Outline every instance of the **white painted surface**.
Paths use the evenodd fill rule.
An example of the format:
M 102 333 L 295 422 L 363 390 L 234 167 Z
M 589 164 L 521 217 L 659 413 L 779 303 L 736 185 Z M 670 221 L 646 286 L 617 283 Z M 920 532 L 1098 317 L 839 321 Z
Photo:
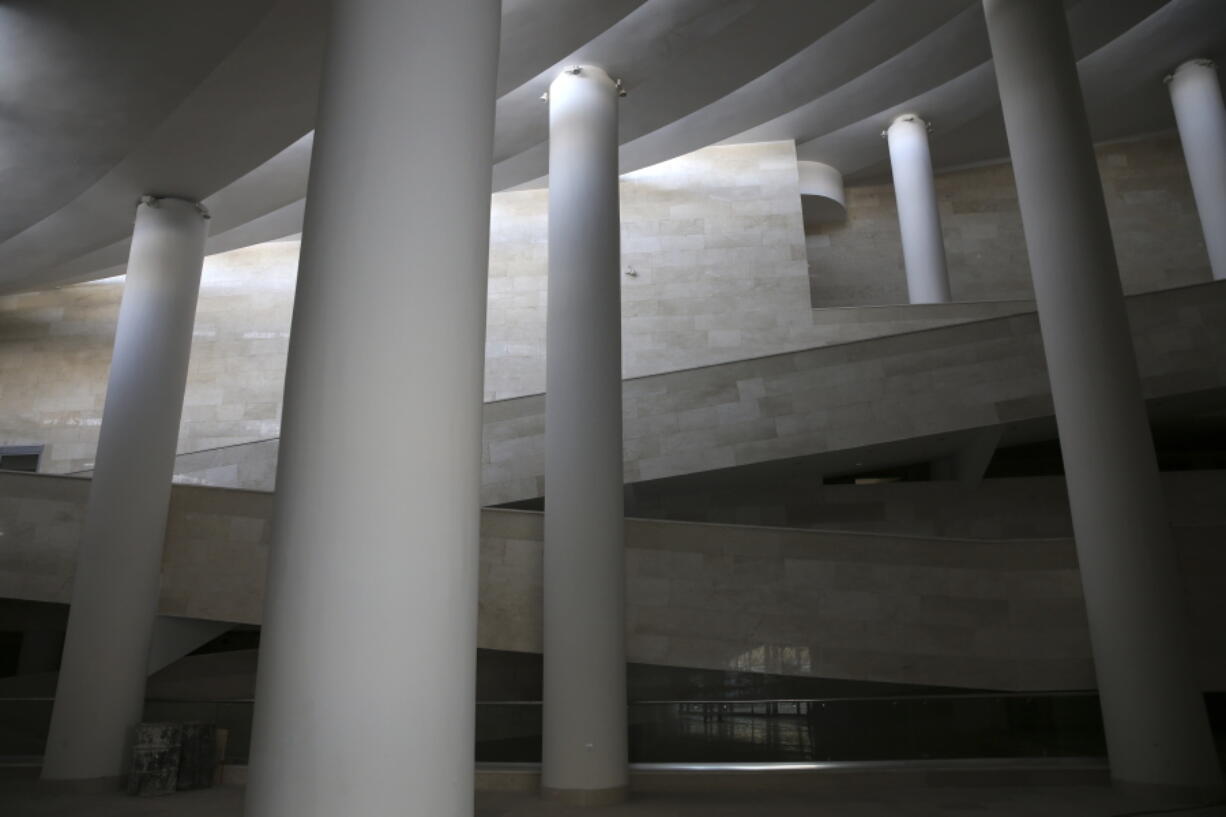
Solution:
M 1226 279 L 1226 112 L 1216 68 L 1212 61 L 1197 59 L 1182 63 L 1170 78 L 1169 89 L 1214 279 Z
M 43 769 L 43 779 L 87 779 L 119 776 L 127 766 L 132 727 L 141 720 L 147 664 L 158 600 L 159 578 L 173 469 L 208 222 L 194 202 L 167 198 L 145 202 L 138 206 L 99 439 L 97 461 L 81 541 L 61 669 Z
M 802 196 L 808 195 L 821 196 L 832 200 L 840 205 L 845 205 L 844 183 L 842 174 L 835 168 L 823 163 L 811 161 L 798 161 L 799 187 Z
M 887 135 L 899 220 L 909 299 L 911 303 L 943 303 L 951 300 L 944 247 L 928 140 L 928 123 L 912 113 L 897 117 L 887 130 Z
M 1107 215 L 1062 2 L 1058 0 L 983 0 L 1017 184 L 1065 470 L 1113 779 L 1122 785 L 1207 790 L 1221 788 L 1221 776 L 1201 694 L 1194 681 L 1187 640 L 1186 603 L 1159 478 Z
M 837 168 L 820 162 L 810 161 L 798 161 L 799 188 L 805 224 L 809 226 L 843 221 L 847 218 L 845 189 L 843 175 Z
M 285 234 L 260 218 L 305 195 L 306 166 L 280 167 L 255 183 L 244 175 L 279 163 L 277 155 L 311 128 L 328 17 L 326 0 L 263 0 L 213 8 L 199 19 L 188 13 L 166 16 L 164 25 L 137 25 L 117 6 L 94 3 L 40 4 L 35 12 L 8 10 L 0 30 L 0 75 L 15 78 L 14 116 L 5 135 L 8 202 L 0 205 L 0 290 L 12 291 L 78 280 L 121 262 L 128 224 L 114 215 L 148 182 L 169 184 L 182 193 L 210 197 L 224 190 L 236 208 L 217 219 L 219 232 L 251 223 L 258 241 Z M 622 112 L 623 170 L 642 168 L 721 140 L 796 140 L 802 157 L 825 161 L 862 180 L 880 177 L 887 151 L 874 137 L 889 117 L 919 107 L 942 122 L 942 160 L 953 166 L 1004 154 L 995 93 L 981 15 L 974 0 L 784 0 L 732 3 L 722 0 L 520 0 L 505 3 L 508 23 L 501 46 L 496 177 L 502 190 L 539 178 L 547 171 L 546 127 L 532 107 L 558 70 L 579 59 L 617 59 L 636 101 Z M 1095 107 L 1095 132 L 1114 138 L 1166 129 L 1172 120 L 1168 106 L 1152 103 L 1154 77 L 1226 35 L 1219 0 L 1165 2 L 1099 2 L 1069 6 Z M 128 125 L 99 134 L 99 112 L 120 110 Z M 40 108 L 41 99 L 61 100 L 54 116 Z M 142 79 L 152 72 L 167 71 L 155 89 Z M 82 34 L 97 48 L 77 45 Z
M 615 793 L 627 786 L 624 591 L 619 190 L 617 171 L 618 90 L 605 71 L 592 65 L 561 73 L 550 87 L 549 279 L 545 419 L 544 685 L 543 787 L 565 797 L 583 799 L 585 793 Z
M 419 0 L 347 0 L 335 4 L 320 110 L 287 369 L 286 395 L 246 809 L 252 817 L 370 817 L 403 814 L 461 817 L 472 814 L 481 406 L 491 155 L 500 4 L 497 0 Z M 374 442 L 376 428 L 391 432 Z

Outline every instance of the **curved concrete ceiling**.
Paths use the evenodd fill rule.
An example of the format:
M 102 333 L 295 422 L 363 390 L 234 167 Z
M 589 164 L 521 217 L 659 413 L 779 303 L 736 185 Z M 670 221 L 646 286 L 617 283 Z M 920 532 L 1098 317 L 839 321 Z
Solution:
M 85 4 L 62 0 L 28 0 L 0 4 L 0 190 L 0 242 L 68 204 L 134 150 L 149 130 L 165 119 L 217 64 L 218 55 L 228 53 L 271 6 L 272 0 L 229 0 L 181 7 L 155 0 L 122 0 Z
M 209 250 L 220 251 L 290 234 L 300 229 L 314 123 L 316 90 L 327 28 L 327 0 L 215 0 L 198 8 L 149 0 L 19 0 L 0 7 L 0 292 L 37 288 L 116 273 L 125 261 L 135 201 L 144 192 L 203 198 L 213 213 Z M 888 177 L 887 154 L 879 133 L 892 116 L 912 109 L 934 122 L 933 157 L 940 168 L 1004 158 L 1007 153 L 980 0 L 504 0 L 493 177 L 496 189 L 540 185 L 547 170 L 547 116 L 539 97 L 558 70 L 577 61 L 600 64 L 623 79 L 629 92 L 620 112 L 621 169 L 628 172 L 717 142 L 795 139 L 800 157 L 838 167 L 850 183 Z M 1226 52 L 1226 19 L 1220 0 L 1065 0 L 1095 138 L 1114 139 L 1170 128 L 1174 123 L 1160 78 L 1183 59 Z

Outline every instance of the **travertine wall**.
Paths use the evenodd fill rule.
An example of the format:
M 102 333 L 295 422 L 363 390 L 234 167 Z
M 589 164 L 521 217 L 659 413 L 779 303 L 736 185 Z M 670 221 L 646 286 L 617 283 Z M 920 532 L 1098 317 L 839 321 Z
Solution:
M 631 377 L 771 353 L 806 345 L 811 325 L 796 155 L 791 141 L 708 148 L 623 176 L 620 188 L 622 229 L 623 374 Z M 547 190 L 499 193 L 493 196 L 485 398 L 496 399 L 543 392 L 547 274 Z
M 297 243 L 275 242 L 206 258 L 195 325 L 178 451 L 188 452 L 272 437 L 279 433 L 280 406 L 297 263 Z M 40 468 L 43 472 L 66 473 L 93 467 L 123 279 L 108 279 L 59 289 L 0 298 L 0 445 L 45 444 Z
M 1081 689 L 1094 686 L 1086 623 L 1072 543 L 1066 539 L 984 541 L 631 520 L 626 525 L 628 659 L 645 664 L 990 689 Z M 260 622 L 272 494 L 178 485 L 173 493 L 162 571 L 160 614 L 246 623 Z M 0 473 L 0 597 L 62 602 L 69 599 L 78 531 L 88 488 L 86 479 Z M 487 510 L 482 514 L 478 640 L 481 647 L 532 652 L 541 650 L 541 585 L 542 517 L 536 513 Z M 1219 591 L 1226 569 L 1220 526 L 1178 530 L 1200 682 L 1205 690 L 1226 688 L 1226 597 Z
M 630 376 L 691 367 L 1020 311 L 1026 303 L 878 308 L 867 310 L 810 310 L 794 148 L 789 142 L 709 148 L 626 176 L 622 184 L 624 262 L 623 317 L 625 373 Z M 282 387 L 299 245 L 285 240 L 210 257 L 206 261 L 178 451 L 192 454 L 179 462 L 184 480 L 243 487 L 272 488 L 276 446 L 224 448 L 278 436 Z M 122 281 L 114 279 L 0 299 L 0 445 L 44 444 L 43 472 L 64 473 L 92 468 Z M 545 191 L 497 193 L 492 199 L 486 399 L 538 393 L 544 388 L 547 199 Z
M 1018 315 L 627 380 L 623 389 L 625 480 L 632 483 L 801 457 L 818 457 L 927 438 L 947 441 L 948 450 L 929 449 L 922 458 L 953 454 L 963 435 L 984 428 L 1050 419 L 1054 413 L 1036 313 Z M 1226 383 L 1226 280 L 1130 296 L 1127 304 L 1145 397 L 1159 399 L 1220 391 Z M 544 495 L 544 398 L 538 395 L 486 404 L 482 495 L 484 504 L 498 504 Z
M 1025 311 L 1025 300 L 963 304 L 810 309 L 794 146 L 779 142 L 709 148 L 626 176 L 622 183 L 624 272 L 623 281 L 624 374 L 628 377 L 699 367 Z M 278 436 L 280 403 L 299 244 L 286 240 L 207 258 L 198 315 L 179 452 L 202 452 L 180 462 L 186 479 L 214 484 L 270 488 L 273 476 L 273 447 L 211 450 Z M 112 280 L 0 298 L 0 445 L 45 444 L 42 471 L 64 473 L 92 468 L 122 281 Z M 501 193 L 493 197 L 486 400 L 538 394 L 544 385 L 546 195 L 543 190 Z M 1147 289 L 1208 275 L 1194 215 L 1171 179 L 1183 172 L 1181 157 L 1165 138 L 1102 149 L 1119 241 L 1131 242 L 1122 257 L 1133 289 Z M 980 297 L 1007 298 L 1030 294 L 1019 233 L 1010 239 L 1001 210 L 1013 197 L 1006 166 L 951 175 L 945 192 L 946 226 L 979 248 L 961 255 L 963 283 L 978 275 Z M 903 286 L 896 259 L 897 226 L 887 188 L 877 196 L 892 209 L 884 221 L 853 207 L 853 220 L 841 229 L 850 243 L 825 248 L 854 287 L 854 301 L 886 302 L 885 288 Z M 694 432 L 647 457 L 694 457 L 703 435 Z M 486 468 L 498 472 L 516 451 L 497 435 L 498 456 Z
M 1136 292 L 1210 280 L 1208 261 L 1186 167 L 1176 134 L 1170 134 L 1101 146 L 1096 149 L 1125 292 Z M 989 300 L 1033 298 L 1027 256 L 1011 165 L 1005 163 L 938 175 L 936 182 L 953 299 L 958 300 Z M 813 306 L 849 306 L 907 302 L 896 204 L 891 184 L 848 187 L 847 192 L 848 221 L 812 231 L 806 236 Z
M 767 474 L 754 488 L 720 492 L 676 490 L 669 479 L 746 466 L 794 462 L 794 458 L 840 456 L 844 472 L 875 448 L 918 439 L 926 448 L 910 448 L 909 456 L 922 460 L 949 456 L 974 443 L 985 428 L 1051 418 L 1052 408 L 1036 317 L 1033 311 L 999 318 L 626 380 L 623 391 L 625 479 L 630 483 L 645 483 L 634 492 L 648 514 L 734 522 L 805 525 L 812 501 L 795 497 L 805 492 L 804 475 L 786 472 L 789 490 L 777 490 Z M 1226 375 L 1226 281 L 1130 296 L 1129 309 L 1146 397 L 1162 399 L 1221 389 Z M 544 493 L 544 396 L 532 395 L 487 403 L 484 408 L 482 500 L 487 506 L 539 497 Z M 275 440 L 181 456 L 176 465 L 177 481 L 270 490 L 278 447 Z M 807 474 L 830 463 L 806 460 Z M 676 512 L 652 511 L 671 501 Z
M 838 310 L 811 309 L 795 149 L 791 141 L 711 147 L 621 177 L 623 375 L 628 378 L 697 367 L 1020 311 L 1027 303 L 999 301 L 991 304 Z M 502 192 L 493 196 L 485 399 L 498 400 L 544 392 L 547 270 L 547 191 Z

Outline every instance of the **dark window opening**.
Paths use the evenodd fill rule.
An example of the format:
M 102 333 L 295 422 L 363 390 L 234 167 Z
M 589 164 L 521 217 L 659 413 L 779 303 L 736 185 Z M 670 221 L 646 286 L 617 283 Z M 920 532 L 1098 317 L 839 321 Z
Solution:
M 37 472 L 44 446 L 39 445 L 31 446 L 14 446 L 0 447 L 0 470 L 27 472 L 33 473 Z

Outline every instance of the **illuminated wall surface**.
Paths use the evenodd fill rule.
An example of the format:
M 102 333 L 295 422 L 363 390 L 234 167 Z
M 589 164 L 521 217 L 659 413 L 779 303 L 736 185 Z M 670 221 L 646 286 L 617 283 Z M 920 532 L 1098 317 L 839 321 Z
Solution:
M 939 175 L 938 183 L 954 300 L 977 301 L 932 309 L 889 305 L 906 301 L 897 220 L 889 185 L 848 188 L 848 221 L 806 233 L 801 218 L 795 151 L 790 141 L 710 147 L 622 177 L 623 375 L 631 378 L 1019 311 L 1031 295 L 1016 200 L 1008 164 Z M 277 437 L 299 243 L 290 238 L 206 258 L 178 450 L 182 454 Z M 107 280 L 0 298 L 0 445 L 43 444 L 42 472 L 65 473 L 92 468 L 122 280 Z M 1208 268 L 1187 178 L 1174 136 L 1100 147 L 1099 158 L 1127 293 L 1207 280 Z M 493 195 L 485 399 L 494 401 L 544 390 L 547 191 L 530 189 Z M 232 460 L 204 480 L 212 484 L 271 485 L 274 459 L 256 449 L 240 478 Z

